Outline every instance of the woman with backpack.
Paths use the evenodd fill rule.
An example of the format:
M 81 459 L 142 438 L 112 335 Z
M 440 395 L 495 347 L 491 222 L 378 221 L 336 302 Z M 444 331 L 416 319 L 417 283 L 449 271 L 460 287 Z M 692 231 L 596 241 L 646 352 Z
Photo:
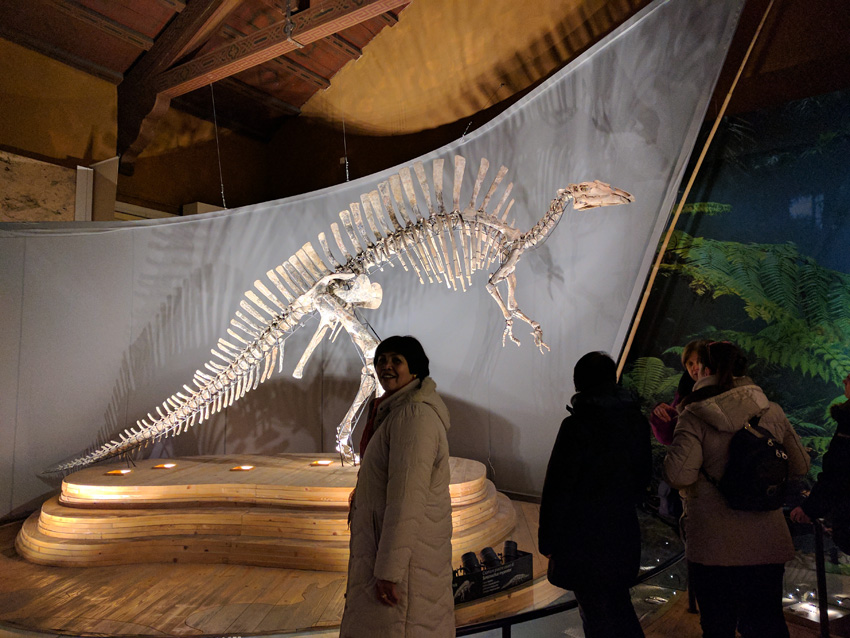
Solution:
M 698 379 L 691 394 L 679 404 L 679 419 L 664 465 L 667 482 L 681 492 L 684 503 L 684 532 L 692 586 L 700 611 L 704 638 L 733 638 L 737 629 L 743 638 L 785 638 L 789 635 L 782 609 L 782 580 L 785 563 L 793 557 L 794 551 L 788 527 L 781 510 L 775 503 L 751 503 L 744 507 L 771 509 L 733 509 L 720 487 L 727 470 L 740 474 L 740 470 L 730 462 L 730 445 L 741 430 L 756 443 L 763 441 L 784 460 L 789 476 L 806 474 L 809 466 L 809 457 L 781 408 L 768 400 L 762 390 L 746 376 L 746 359 L 736 346 L 728 342 L 711 342 L 700 347 Z M 734 445 L 750 443 L 739 436 Z M 745 483 L 756 483 L 757 478 L 739 479 Z M 744 469 L 756 471 L 758 466 Z

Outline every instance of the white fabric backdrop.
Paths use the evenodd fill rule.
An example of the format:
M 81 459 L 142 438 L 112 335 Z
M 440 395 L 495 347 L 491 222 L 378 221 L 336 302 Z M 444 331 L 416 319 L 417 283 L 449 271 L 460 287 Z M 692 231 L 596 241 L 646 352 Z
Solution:
M 523 347 L 501 347 L 502 319 L 480 272 L 465 295 L 438 285 L 420 285 L 413 273 L 391 268 L 372 277 L 384 286 L 383 306 L 363 313 L 381 337 L 409 333 L 419 337 L 431 358 L 431 372 L 452 413 L 451 454 L 485 461 L 499 489 L 539 493 L 550 449 L 572 391 L 571 372 L 576 359 L 589 350 L 619 352 L 734 29 L 743 0 L 658 0 L 491 123 L 422 159 L 463 155 L 469 160 L 462 201 L 468 201 L 480 157 L 491 160 L 491 179 L 500 164 L 510 167 L 516 222 L 525 230 L 539 220 L 559 186 L 597 178 L 634 193 L 636 204 L 568 214 L 545 244 L 526 254 L 518 269 L 518 302 L 528 315 L 541 322 L 552 353 L 540 355 L 525 325 L 514 325 Z M 39 476 L 40 471 L 129 425 L 183 385 L 205 361 L 251 283 L 316 237 L 351 203 L 396 169 L 322 191 L 260 205 L 183 219 L 127 223 L 0 225 L 0 508 L 6 513 L 58 485 L 57 479 Z M 288 340 L 284 370 L 222 414 L 145 454 L 254 453 L 332 451 L 336 426 L 357 390 L 360 363 L 346 336 L 318 348 L 301 381 L 290 376 L 315 326 L 314 321 Z

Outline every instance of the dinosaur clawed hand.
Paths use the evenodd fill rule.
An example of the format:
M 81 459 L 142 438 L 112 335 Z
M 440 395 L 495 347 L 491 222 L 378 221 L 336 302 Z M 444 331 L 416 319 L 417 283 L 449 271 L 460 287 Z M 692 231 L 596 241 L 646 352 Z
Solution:
M 520 341 L 512 335 L 512 330 L 513 320 L 508 318 L 503 334 L 502 339 L 502 346 L 504 347 L 506 343 L 506 338 L 510 337 L 510 340 L 518 346 L 520 346 Z
M 533 327 L 533 335 L 536 347 L 540 350 L 541 354 L 545 354 L 546 351 L 550 351 L 550 347 L 543 341 L 542 334 L 542 329 L 539 324 Z

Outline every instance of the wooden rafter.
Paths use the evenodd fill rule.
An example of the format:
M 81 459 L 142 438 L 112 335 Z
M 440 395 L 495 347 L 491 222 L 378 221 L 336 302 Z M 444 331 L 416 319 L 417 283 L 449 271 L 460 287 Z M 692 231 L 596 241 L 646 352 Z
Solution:
M 133 70 L 130 80 L 136 83 L 146 81 L 174 64 L 185 54 L 200 43 L 199 34 L 203 33 L 208 37 L 219 27 L 233 10 L 238 7 L 242 0 L 193 0 L 168 26 L 157 38 L 155 46 L 140 61 Z
M 321 89 L 327 89 L 330 85 L 330 81 L 326 78 L 301 65 L 286 57 L 281 56 L 271 60 L 270 62 L 282 67 L 289 73 Z M 236 29 L 226 24 L 220 34 L 232 40 L 243 38 L 245 35 Z
M 327 38 L 328 43 L 351 59 L 357 59 L 362 56 L 362 50 L 352 43 L 337 34 L 335 34 Z
M 161 5 L 178 13 L 182 12 L 185 9 L 186 5 L 184 0 L 157 0 Z
M 363 0 L 358 4 L 345 0 L 328 0 L 292 16 L 293 28 L 290 39 L 286 31 L 286 21 L 281 21 L 238 40 L 180 65 L 162 74 L 156 81 L 157 92 L 169 97 L 174 97 L 225 78 L 294 50 L 303 45 L 311 43 L 382 14 L 396 7 L 407 4 L 410 0 Z
M 197 34 L 201 32 L 210 34 L 221 25 L 232 10 L 238 6 L 241 0 L 193 0 L 165 29 L 149 52 L 142 57 L 118 88 L 118 150 L 121 157 L 121 173 L 133 174 L 132 164 L 154 136 L 158 120 L 168 111 L 171 96 L 158 93 L 153 85 L 153 81 L 158 73 L 172 65 L 188 50 L 198 42 Z
M 216 84 L 217 88 L 220 84 L 226 89 L 243 96 L 254 102 L 259 103 L 271 113 L 274 117 L 298 115 L 301 113 L 299 108 L 284 101 L 276 98 L 264 92 L 234 78 L 228 78 Z
M 132 174 L 134 161 L 152 139 L 158 121 L 167 111 L 171 99 L 234 75 L 239 72 L 272 60 L 322 89 L 330 85 L 327 79 L 281 56 L 303 46 L 317 41 L 408 4 L 410 0 L 326 0 L 292 15 L 291 23 L 282 20 L 167 70 L 180 57 L 202 45 L 201 32 L 207 40 L 223 22 L 227 14 L 239 4 L 240 0 L 192 0 L 159 37 L 150 52 L 142 58 L 119 89 L 119 149 L 122 173 Z
M 388 26 L 393 26 L 398 23 L 399 18 L 393 11 L 389 11 L 382 14 L 378 17 L 385 22 Z
M 113 20 L 72 0 L 47 0 L 48 4 L 65 14 L 75 19 L 90 25 L 103 32 L 140 49 L 147 51 L 151 49 L 154 43 L 153 39 L 143 34 Z
M 19 30 L 8 29 L 0 22 L 0 38 L 10 41 L 50 58 L 57 60 L 67 65 L 116 85 L 124 79 L 122 74 L 75 55 L 62 48 L 56 46 L 38 38 L 26 34 Z

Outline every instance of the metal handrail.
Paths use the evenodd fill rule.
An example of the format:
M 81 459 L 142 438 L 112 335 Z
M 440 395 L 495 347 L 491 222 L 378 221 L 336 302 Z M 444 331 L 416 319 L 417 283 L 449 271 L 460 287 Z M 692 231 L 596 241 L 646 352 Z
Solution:
M 509 638 L 511 626 L 571 610 L 577 608 L 578 604 L 576 600 L 566 601 L 566 602 L 498 619 L 465 625 L 457 628 L 455 636 L 468 636 L 501 628 L 503 638 Z M 684 550 L 640 575 L 636 580 L 634 585 L 642 584 L 681 561 L 684 557 Z

